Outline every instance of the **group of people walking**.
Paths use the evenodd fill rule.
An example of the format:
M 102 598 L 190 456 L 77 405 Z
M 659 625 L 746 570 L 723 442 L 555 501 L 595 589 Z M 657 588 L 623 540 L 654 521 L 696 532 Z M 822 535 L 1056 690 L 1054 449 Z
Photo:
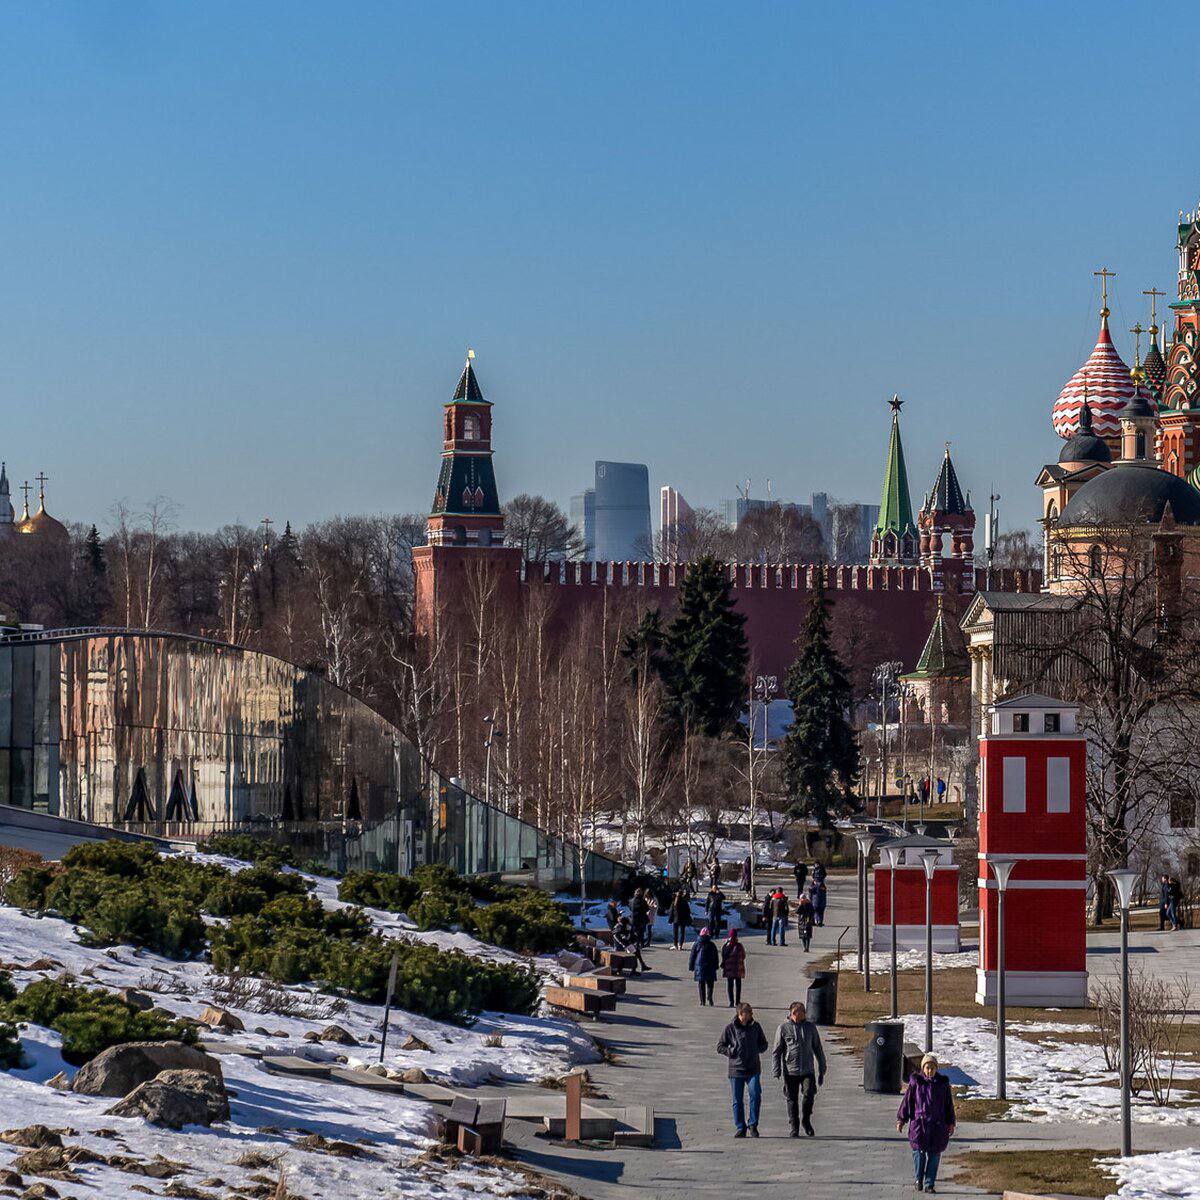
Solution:
M 1172 932 L 1182 928 L 1181 917 L 1184 895 L 1180 880 L 1164 872 L 1160 878 L 1159 930 L 1163 932 L 1168 924 Z

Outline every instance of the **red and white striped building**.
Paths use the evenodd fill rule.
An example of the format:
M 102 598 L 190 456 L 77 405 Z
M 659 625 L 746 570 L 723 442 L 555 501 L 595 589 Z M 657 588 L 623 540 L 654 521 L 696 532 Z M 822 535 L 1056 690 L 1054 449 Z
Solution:
M 1119 447 L 1121 430 L 1119 414 L 1135 393 L 1136 385 L 1130 370 L 1117 351 L 1109 331 L 1108 312 L 1107 307 L 1102 311 L 1099 337 L 1090 355 L 1066 384 L 1053 405 L 1052 421 L 1055 432 L 1065 440 L 1078 432 L 1082 407 L 1086 396 L 1089 405 L 1095 434 L 1107 440 L 1115 453 Z
M 1018 858 L 1007 887 L 1005 902 L 1006 991 L 1008 1003 L 1079 1008 L 1088 1004 L 1086 956 L 1086 861 L 1085 778 L 1086 740 L 1077 730 L 1077 707 L 1041 694 L 1024 694 L 991 706 L 989 726 L 980 739 L 981 795 L 979 845 L 980 956 L 976 1001 L 991 1004 L 996 998 L 998 884 L 987 860 L 995 856 Z

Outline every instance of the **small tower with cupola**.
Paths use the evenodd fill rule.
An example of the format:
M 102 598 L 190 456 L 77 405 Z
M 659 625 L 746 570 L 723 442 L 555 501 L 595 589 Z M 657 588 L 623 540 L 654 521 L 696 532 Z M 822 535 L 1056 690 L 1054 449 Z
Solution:
M 947 559 L 957 572 L 957 591 L 974 592 L 973 535 L 976 519 L 968 497 L 964 497 L 950 454 L 950 445 L 947 441 L 943 459 L 932 489 L 918 515 L 920 566 L 931 568 L 934 589 L 940 591 L 944 586 L 943 569 Z

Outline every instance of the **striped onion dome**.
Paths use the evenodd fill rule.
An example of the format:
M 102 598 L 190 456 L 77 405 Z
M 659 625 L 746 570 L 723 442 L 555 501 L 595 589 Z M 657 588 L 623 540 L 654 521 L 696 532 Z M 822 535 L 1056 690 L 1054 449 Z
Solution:
M 1188 483 L 1198 490 L 1200 490 L 1200 463 L 1185 476 Z
M 1166 378 L 1166 365 L 1158 345 L 1157 337 L 1158 329 L 1152 325 L 1150 347 L 1142 364 L 1145 385 L 1156 404 L 1161 404 Z
M 1135 385 L 1129 369 L 1115 349 L 1108 327 L 1107 310 L 1104 311 L 1098 342 L 1087 360 L 1075 373 L 1060 393 L 1053 406 L 1052 421 L 1056 434 L 1065 439 L 1071 437 L 1078 429 L 1081 408 L 1086 394 L 1091 409 L 1095 434 L 1102 437 L 1115 437 L 1120 435 L 1119 413 L 1135 394 Z

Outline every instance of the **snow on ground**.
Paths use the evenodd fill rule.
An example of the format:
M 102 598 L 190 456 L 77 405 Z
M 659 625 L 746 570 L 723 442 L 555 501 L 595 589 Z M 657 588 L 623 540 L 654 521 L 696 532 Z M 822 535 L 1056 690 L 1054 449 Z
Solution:
M 0 1073 L 0 1123 L 6 1128 L 40 1123 L 63 1132 L 65 1145 L 80 1145 L 100 1155 L 127 1154 L 147 1162 L 159 1155 L 188 1167 L 177 1181 L 195 1189 L 275 1182 L 282 1167 L 290 1190 L 313 1200 L 373 1195 L 402 1175 L 404 1196 L 422 1200 L 439 1196 L 465 1200 L 483 1190 L 514 1197 L 528 1194 L 528 1185 L 515 1173 L 466 1163 L 456 1167 L 426 1163 L 412 1171 L 411 1161 L 434 1143 L 432 1108 L 417 1101 L 326 1082 L 271 1076 L 254 1060 L 226 1054 L 220 1060 L 230 1094 L 231 1119 L 227 1126 L 206 1129 L 195 1125 L 178 1132 L 152 1126 L 140 1119 L 106 1116 L 104 1111 L 115 1103 L 111 1098 L 76 1095 L 45 1087 L 42 1081 L 60 1070 L 75 1073 L 60 1059 L 58 1034 L 30 1025 L 22 1039 L 35 1064 L 29 1071 Z M 151 1181 L 100 1163 L 78 1163 L 79 1182 L 53 1181 L 59 1195 L 95 1200 L 125 1200 L 133 1184 Z M 297 1139 L 313 1132 L 340 1142 L 361 1143 L 362 1158 L 333 1156 L 297 1146 Z M 0 1168 L 9 1168 L 23 1149 L 0 1143 Z M 27 1185 L 36 1177 L 26 1172 Z
M 576 928 L 581 929 L 607 928 L 606 912 L 608 904 L 606 900 L 587 903 L 585 912 L 574 916 L 573 921 Z M 661 910 L 653 926 L 653 935 L 655 940 L 671 942 L 674 928 L 664 910 Z M 707 924 L 702 892 L 700 899 L 693 897 L 690 901 L 692 920 L 697 932 Z M 725 930 L 732 928 L 740 930 L 745 927 L 740 914 L 735 910 L 726 908 L 723 919 Z M 629 906 L 623 904 L 618 906 L 623 915 L 629 915 Z
M 1081 1029 L 1077 1024 L 1029 1022 L 1007 1025 L 1006 1054 L 1012 1117 L 1039 1123 L 1070 1121 L 1092 1124 L 1120 1119 L 1120 1093 L 1114 1072 L 1106 1068 L 1100 1046 L 1067 1041 L 1066 1036 Z M 952 1082 L 965 1084 L 965 1095 L 994 1096 L 996 1038 L 994 1022 L 980 1017 L 945 1017 L 934 1015 L 934 1048 L 940 1060 L 949 1068 Z M 1200 1105 L 1188 1102 L 1187 1093 L 1174 1093 L 1170 1106 L 1156 1107 L 1146 1094 L 1133 1099 L 1133 1119 L 1140 1122 L 1176 1125 L 1200 1125 Z M 905 1040 L 924 1043 L 924 1014 L 905 1015 Z M 1176 1080 L 1200 1079 L 1200 1063 L 1189 1057 L 1177 1064 Z M 1035 1043 L 1020 1035 L 1029 1033 L 1063 1035 L 1062 1041 L 1050 1036 Z
M 1126 1159 L 1101 1159 L 1099 1165 L 1116 1176 L 1120 1186 L 1117 1194 L 1121 1200 L 1164 1200 L 1169 1197 L 1178 1200 L 1200 1200 L 1200 1149 L 1186 1149 L 1173 1151 L 1139 1155 Z
M 935 970 L 978 967 L 978 947 L 955 952 L 933 952 L 933 965 Z M 897 950 L 897 970 L 925 968 L 925 950 L 916 948 Z M 891 966 L 890 950 L 873 949 L 871 953 L 871 975 L 890 974 Z M 842 970 L 858 970 L 857 950 L 842 954 L 839 965 Z

